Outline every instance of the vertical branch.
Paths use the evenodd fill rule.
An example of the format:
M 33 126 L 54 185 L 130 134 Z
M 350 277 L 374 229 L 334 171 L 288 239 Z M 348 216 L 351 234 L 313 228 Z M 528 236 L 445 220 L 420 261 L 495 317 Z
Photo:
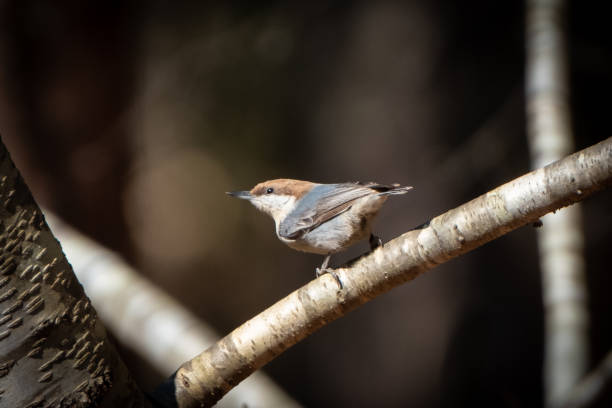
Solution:
M 593 402 L 601 395 L 609 384 L 612 378 L 612 351 L 609 351 L 602 361 L 598 364 L 596 368 L 582 379 L 574 388 L 566 401 L 562 404 L 563 408 L 579 408 L 592 406 Z
M 542 278 L 545 324 L 544 382 L 546 406 L 556 407 L 585 373 L 588 363 L 588 312 L 586 307 L 587 295 L 585 280 L 581 210 L 579 204 L 542 218 L 544 227 L 538 230 L 538 240 Z M 564 0 L 528 0 L 527 5 L 527 61 L 526 84 L 528 136 L 533 168 L 539 168 L 559 159 L 574 150 L 568 99 L 568 83 L 567 54 L 563 30 L 565 11 Z

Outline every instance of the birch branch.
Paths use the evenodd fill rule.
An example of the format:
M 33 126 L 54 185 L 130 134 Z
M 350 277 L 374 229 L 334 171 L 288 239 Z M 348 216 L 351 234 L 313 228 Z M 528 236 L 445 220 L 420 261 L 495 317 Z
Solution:
M 308 335 L 359 306 L 401 284 L 411 280 L 438 265 L 476 248 L 519 227 L 533 222 L 545 214 L 581 200 L 612 183 L 612 137 L 604 141 L 567 157 L 544 168 L 533 171 L 433 219 L 421 229 L 410 231 L 394 239 L 358 261 L 353 266 L 335 270 L 345 286 L 341 291 L 334 278 L 328 274 L 307 284 L 251 319 L 193 359 L 183 364 L 174 375 L 158 388 L 158 393 L 174 396 L 164 406 L 180 408 L 210 406 L 247 376 Z
M 62 247 L 87 295 L 105 323 L 121 343 L 131 348 L 151 364 L 164 375 L 169 375 L 182 363 L 198 354 L 201 350 L 216 342 L 219 338 L 215 331 L 182 306 L 173 298 L 144 278 L 124 261 L 120 256 L 90 239 L 69 226 L 49 211 L 45 211 L 45 216 L 53 232 L 62 243 Z M 230 394 L 220 401 L 219 406 L 227 408 L 250 406 L 289 408 L 300 406 L 263 373 L 255 373 L 248 380 L 242 383 Z
M 589 356 L 587 292 L 583 251 L 584 241 L 580 206 L 576 205 L 548 215 L 542 219 L 544 227 L 538 230 L 537 236 L 540 258 L 545 319 L 545 342 L 543 374 L 546 406 L 555 408 L 566 399 L 567 394 L 575 385 L 586 371 Z M 567 55 L 563 30 L 566 3 L 562 0 L 530 0 L 527 4 L 527 58 L 526 81 L 528 136 L 533 168 L 539 168 L 565 156 L 574 150 L 568 99 Z
M 590 406 L 602 393 L 612 379 L 612 351 L 609 352 L 596 368 L 579 382 L 569 394 L 567 400 L 560 404 L 563 408 L 580 408 Z

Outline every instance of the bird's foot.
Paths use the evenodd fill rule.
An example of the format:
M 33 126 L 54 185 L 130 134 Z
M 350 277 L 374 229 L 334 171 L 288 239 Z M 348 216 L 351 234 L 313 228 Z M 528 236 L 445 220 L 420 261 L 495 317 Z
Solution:
M 330 268 L 320 268 L 318 267 L 315 269 L 316 279 L 325 274 L 329 274 L 332 275 L 337 282 L 339 286 L 340 289 L 343 289 L 343 285 L 342 282 L 337 274 L 334 269 Z
M 381 238 L 376 236 L 373 234 L 371 234 L 369 240 L 370 247 L 371 251 L 372 251 L 379 247 L 383 246 L 383 243 Z

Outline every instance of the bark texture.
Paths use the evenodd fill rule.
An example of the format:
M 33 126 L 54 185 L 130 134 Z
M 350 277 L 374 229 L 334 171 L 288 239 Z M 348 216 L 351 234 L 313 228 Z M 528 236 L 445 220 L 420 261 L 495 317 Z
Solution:
M 218 340 L 220 336 L 209 326 L 194 315 L 161 289 L 145 279 L 117 254 L 95 242 L 70 227 L 55 216 L 45 210 L 45 217 L 57 237 L 61 240 L 63 248 L 74 269 L 76 276 L 85 289 L 93 304 L 109 329 L 120 342 L 138 353 L 164 375 L 169 375 L 185 361 L 191 358 Z M 217 404 L 220 408 L 237 408 L 246 406 L 294 408 L 300 405 L 262 372 L 256 372 Z
M 114 406 L 137 407 L 146 404 L 142 394 L 131 380 L 125 367 L 107 338 L 103 327 L 64 255 L 59 244 L 50 231 L 40 210 L 10 158 L 4 146 L 0 142 L 0 407 L 67 407 Z
M 543 168 L 533 171 L 433 219 L 424 227 L 403 234 L 358 261 L 350 267 L 335 270 L 345 287 L 341 290 L 332 276 L 324 275 L 296 291 L 245 323 L 195 358 L 185 363 L 158 391 L 170 397 L 165 402 L 167 406 L 184 407 L 211 406 L 233 387 L 257 369 L 308 335 L 360 305 L 436 266 L 486 243 L 519 227 L 536 221 L 543 215 L 581 200 L 612 183 L 612 137 L 602 142 Z

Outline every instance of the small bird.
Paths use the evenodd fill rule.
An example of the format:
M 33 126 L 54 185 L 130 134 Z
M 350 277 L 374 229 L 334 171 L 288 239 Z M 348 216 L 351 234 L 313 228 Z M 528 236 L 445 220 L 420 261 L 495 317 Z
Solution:
M 274 218 L 277 237 L 291 248 L 305 252 L 326 255 L 321 267 L 316 269 L 316 278 L 327 272 L 333 275 L 342 289 L 342 283 L 336 274 L 328 266 L 332 254 L 342 251 L 359 241 L 369 236 L 369 242 L 372 250 L 382 245 L 382 240 L 371 233 L 371 222 L 389 195 L 405 194 L 413 187 L 396 184 L 385 185 L 373 182 L 351 182 L 336 184 L 322 184 L 299 180 L 287 179 L 275 179 L 258 184 L 249 191 L 226 192 L 231 196 L 250 201 L 257 208 Z

